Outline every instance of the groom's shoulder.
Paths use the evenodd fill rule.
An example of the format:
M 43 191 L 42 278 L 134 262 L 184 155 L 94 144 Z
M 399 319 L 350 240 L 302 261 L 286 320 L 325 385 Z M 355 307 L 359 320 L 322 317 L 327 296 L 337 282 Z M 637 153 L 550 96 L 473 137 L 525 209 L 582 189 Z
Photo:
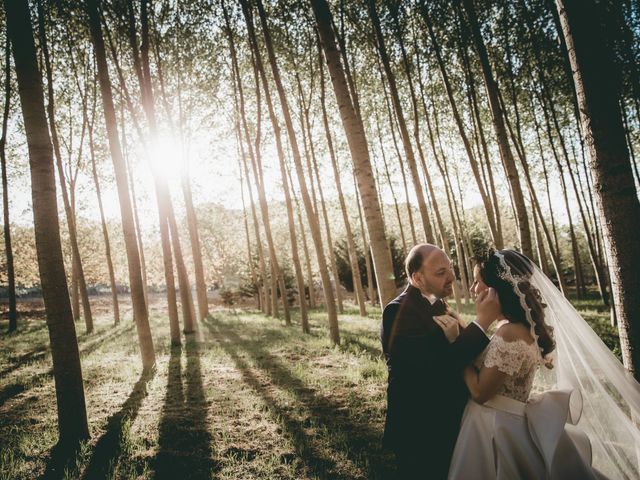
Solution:
M 397 297 L 392 300 L 384 307 L 383 312 L 383 319 L 387 321 L 392 321 L 396 316 L 400 310 L 402 306 L 406 307 L 411 301 L 410 289 L 408 288 L 401 292 Z

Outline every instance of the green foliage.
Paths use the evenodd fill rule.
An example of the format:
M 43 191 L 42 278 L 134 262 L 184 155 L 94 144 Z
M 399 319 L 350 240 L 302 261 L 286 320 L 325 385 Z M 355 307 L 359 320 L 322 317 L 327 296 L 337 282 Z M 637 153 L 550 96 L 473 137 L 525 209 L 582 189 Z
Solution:
M 341 284 L 350 292 L 354 291 L 353 277 L 348 252 L 347 243 L 346 239 L 342 239 L 335 242 L 333 252 L 335 256 L 339 279 Z M 404 284 L 406 280 L 406 275 L 404 269 L 405 254 L 402 249 L 396 237 L 390 236 L 389 242 L 396 281 L 396 286 L 400 286 Z M 356 251 L 361 280 L 363 287 L 367 288 L 368 282 L 366 272 L 366 261 L 362 249 L 357 246 Z M 373 269 L 373 259 L 368 252 L 372 267 Z M 377 286 L 375 277 L 374 275 L 373 282 L 375 287 Z

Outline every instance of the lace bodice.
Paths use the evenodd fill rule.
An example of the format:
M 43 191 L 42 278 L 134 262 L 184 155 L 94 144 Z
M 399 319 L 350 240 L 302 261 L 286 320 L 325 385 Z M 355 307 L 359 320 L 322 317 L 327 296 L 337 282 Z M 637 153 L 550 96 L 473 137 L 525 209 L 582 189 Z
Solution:
M 507 341 L 498 335 L 494 335 L 489 344 L 475 362 L 477 368 L 484 366 L 488 368 L 497 367 L 499 371 L 505 373 L 507 377 L 496 393 L 522 402 L 526 402 L 530 394 L 536 370 L 539 363 L 540 355 L 537 342 L 529 343 L 522 339 Z

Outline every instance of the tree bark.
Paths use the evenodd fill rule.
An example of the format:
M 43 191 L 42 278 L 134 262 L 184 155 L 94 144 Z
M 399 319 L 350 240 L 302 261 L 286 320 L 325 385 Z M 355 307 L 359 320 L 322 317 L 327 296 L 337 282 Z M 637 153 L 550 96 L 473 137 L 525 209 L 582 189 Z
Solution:
M 97 96 L 97 92 L 94 90 L 92 114 L 88 127 L 90 157 L 92 168 L 92 174 L 95 186 L 101 222 L 103 236 L 105 247 L 105 256 L 107 263 L 110 285 L 112 300 L 112 305 L 115 325 L 120 322 L 120 313 L 115 276 L 111 252 L 111 246 L 105 217 L 100 184 L 98 176 L 95 154 L 94 139 L 93 135 L 94 131 L 95 113 Z M 94 89 L 97 79 L 94 78 Z
M 490 109 L 501 158 L 503 162 L 515 209 L 522 253 L 532 259 L 533 253 L 529 223 L 528 214 L 514 158 L 510 148 L 507 133 L 504 122 L 504 115 L 499 100 L 499 92 L 498 85 L 494 78 L 487 54 L 486 47 L 482 38 L 473 0 L 461 0 L 466 11 L 473 40 L 481 63 L 485 85 L 489 99 Z
M 264 9 L 261 0 L 257 0 L 257 4 L 266 48 L 284 119 L 298 179 L 302 198 L 315 247 L 323 288 L 328 318 L 330 338 L 334 344 L 340 344 L 340 339 L 338 321 L 335 298 L 332 289 L 326 259 L 324 254 L 323 243 L 318 219 L 314 212 L 304 176 L 300 152 L 292 121 L 289 107 L 284 88 L 282 84 Z M 256 62 L 261 74 L 266 97 L 270 97 L 268 84 L 259 55 L 256 54 Z M 245 0 L 241 0 L 244 10 L 248 10 Z M 257 54 L 257 46 L 254 38 L 254 48 Z
M 364 211 L 364 215 L 371 243 L 371 248 L 380 298 L 380 302 L 383 306 L 396 295 L 395 281 L 390 251 L 385 232 L 370 160 L 367 141 L 362 120 L 351 96 L 337 47 L 335 34 L 332 25 L 332 19 L 327 0 L 312 0 L 312 6 L 325 58 L 330 75 L 352 158 L 359 193 Z M 365 256 L 369 255 L 366 248 Z
M 368 7 L 375 33 L 376 43 L 377 48 L 385 73 L 388 83 L 393 106 L 400 131 L 407 162 L 411 175 L 423 226 L 426 241 L 429 243 L 434 243 L 435 239 L 432 231 L 424 193 L 412 144 L 404 114 L 400 101 L 395 75 L 392 71 L 377 11 L 375 4 L 375 0 L 368 0 Z
M 160 222 L 161 236 L 163 231 L 162 222 L 166 221 L 168 225 L 167 238 L 170 233 L 170 239 L 166 242 L 172 247 L 177 271 L 183 318 L 184 333 L 189 334 L 195 332 L 195 314 L 190 283 L 184 260 L 172 199 L 167 180 L 152 167 L 152 171 L 155 177 L 159 211 L 161 217 Z M 152 84 L 149 57 L 149 26 L 148 11 L 152 0 L 141 0 L 141 43 L 140 48 L 143 77 L 144 82 L 141 86 L 142 102 L 148 122 L 151 136 L 151 142 L 157 141 L 158 137 L 157 123 L 153 88 Z
M 640 215 L 640 205 L 633 179 L 629 155 L 626 144 L 618 100 L 620 89 L 620 77 L 600 25 L 601 16 L 595 2 L 591 0 L 556 0 L 558 10 L 573 72 L 573 77 L 579 104 L 585 142 L 588 147 L 591 168 L 606 240 L 608 245 L 607 251 L 612 282 L 614 303 L 617 316 L 624 364 L 636 379 L 640 380 L 640 302 L 640 236 L 631 234 Z
M 47 84 L 48 103 L 47 109 L 49 124 L 54 151 L 65 212 L 68 226 L 72 255 L 73 268 L 75 272 L 80 297 L 82 304 L 85 323 L 87 333 L 91 333 L 93 329 L 93 321 L 84 272 L 78 244 L 75 217 L 69 198 L 66 184 L 55 119 L 55 111 L 52 72 L 45 31 L 45 21 L 42 0 L 38 0 L 37 5 L 40 46 L 43 54 Z
M 2 122 L 2 133 L 0 139 L 0 159 L 2 180 L 3 202 L 3 229 L 7 267 L 8 292 L 9 300 L 9 321 L 8 332 L 14 332 L 17 328 L 17 313 L 15 279 L 15 274 L 11 236 L 9 208 L 9 199 L 7 175 L 6 147 L 8 120 L 10 108 L 11 92 L 10 40 L 7 34 L 5 49 L 5 73 L 4 104 Z
M 56 196 L 53 151 L 46 118 L 43 89 L 37 59 L 28 1 L 4 0 L 8 32 L 13 50 L 13 54 L 29 154 L 36 247 L 50 341 L 58 411 L 59 445 L 73 445 L 89 436 L 81 367 L 77 340 L 72 315 L 61 247 Z
M 356 249 L 345 200 L 342 191 L 342 187 L 338 165 L 326 109 L 325 80 L 321 52 L 320 50 L 320 89 L 321 93 L 320 100 L 324 130 L 331 161 L 344 224 L 350 265 L 352 274 L 355 297 L 359 307 L 359 313 L 362 317 L 367 315 L 364 293 L 361 280 L 357 257 Z
M 147 305 L 145 300 L 140 265 L 140 256 L 138 248 L 127 180 L 127 175 L 118 134 L 116 117 L 113 103 L 112 90 L 107 64 L 98 8 L 98 0 L 87 0 L 86 6 L 89 19 L 89 26 L 97 63 L 101 94 L 110 150 L 115 172 L 129 272 L 132 303 L 144 370 L 151 370 L 155 364 L 155 355 L 149 322 Z
M 431 18 L 426 4 L 421 7 L 420 11 L 427 27 L 440 72 L 458 131 L 463 144 L 482 199 L 484 208 L 492 238 L 497 248 L 502 248 L 502 239 L 496 227 L 495 215 L 493 207 L 481 180 L 480 171 L 468 137 L 454 97 L 453 90 L 447 69 L 441 53 L 440 47 L 435 35 Z

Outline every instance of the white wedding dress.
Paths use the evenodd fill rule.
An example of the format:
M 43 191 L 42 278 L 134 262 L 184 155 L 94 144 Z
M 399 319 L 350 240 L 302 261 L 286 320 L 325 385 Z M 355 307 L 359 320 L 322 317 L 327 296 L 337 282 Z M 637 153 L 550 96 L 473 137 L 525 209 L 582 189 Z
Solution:
M 584 434 L 565 426 L 566 421 L 572 421 L 570 407 L 571 391 L 553 391 L 536 398 L 529 399 L 540 358 L 537 343 L 528 343 L 521 339 L 509 343 L 500 336 L 494 335 L 486 349 L 476 360 L 476 367 L 496 367 L 507 376 L 496 395 L 482 406 L 470 399 L 464 413 L 460 432 L 453 455 L 449 473 L 449 479 L 542 479 L 546 478 L 579 479 L 600 478 L 591 467 L 591 451 L 589 442 Z
M 502 266 L 500 276 L 512 285 L 531 326 L 533 322 L 525 297 L 524 289 L 533 287 L 537 290 L 544 305 L 545 322 L 553 331 L 556 347 L 552 354 L 542 358 L 536 343 L 530 344 L 524 341 L 508 342 L 496 335 L 476 362 L 497 368 L 508 375 L 497 395 L 481 406 L 470 399 L 467 405 L 450 467 L 449 479 L 587 479 L 591 478 L 640 479 L 640 385 L 545 274 L 532 262 L 513 250 L 499 250 L 494 253 Z M 551 370 L 540 365 L 547 363 L 555 364 Z M 535 330 L 531 328 L 532 338 L 537 339 Z

